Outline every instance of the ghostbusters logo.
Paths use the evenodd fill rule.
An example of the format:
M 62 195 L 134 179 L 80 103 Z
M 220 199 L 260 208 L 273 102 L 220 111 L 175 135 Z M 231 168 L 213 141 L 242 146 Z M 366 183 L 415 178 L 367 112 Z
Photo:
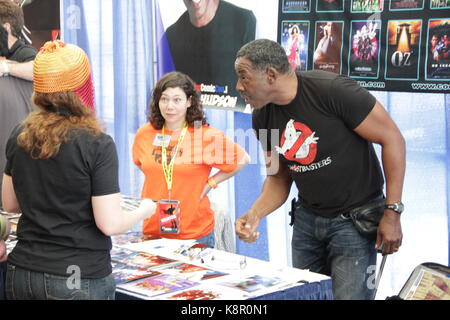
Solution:
M 281 137 L 280 146 L 282 147 L 276 146 L 275 149 L 279 154 L 283 155 L 286 159 L 297 162 L 303 165 L 309 165 L 315 160 L 317 153 L 317 142 L 320 137 L 315 137 L 315 133 L 307 126 L 291 119 L 287 124 L 285 129 Z

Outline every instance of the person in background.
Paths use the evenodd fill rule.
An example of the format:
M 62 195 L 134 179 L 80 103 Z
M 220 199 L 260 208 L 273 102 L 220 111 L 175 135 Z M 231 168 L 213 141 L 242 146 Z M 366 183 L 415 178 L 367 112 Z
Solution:
M 3 173 L 6 161 L 5 153 L 6 143 L 13 128 L 19 123 L 32 111 L 31 100 L 31 96 L 33 92 L 33 61 L 38 51 L 31 46 L 26 44 L 21 38 L 22 30 L 24 26 L 24 18 L 22 10 L 18 5 L 10 0 L 0 0 L 0 116 L 0 172 Z M 1 202 L 1 196 L 2 174 L 0 176 L 0 204 Z
M 299 199 L 295 207 L 292 242 L 292 259 L 294 267 L 332 276 L 333 294 L 335 299 L 373 299 L 374 286 L 370 282 L 376 263 L 376 248 L 383 248 L 383 254 L 390 254 L 398 251 L 402 243 L 402 234 L 400 218 L 403 208 L 401 201 L 405 169 L 405 142 L 398 128 L 380 103 L 370 93 L 348 77 L 324 71 L 293 72 L 282 46 L 272 40 L 260 39 L 247 44 L 238 51 L 235 68 L 238 78 L 236 88 L 253 109 L 253 127 L 270 164 L 261 194 L 249 209 L 235 221 L 236 232 L 240 239 L 247 242 L 255 242 L 259 236 L 257 230 L 260 220 L 284 204 L 289 195 L 293 181 L 297 185 Z M 385 176 L 386 182 L 385 204 L 378 207 L 384 213 L 377 229 L 376 239 L 367 238 L 358 232 L 348 214 L 350 210 L 361 210 L 384 198 L 383 189 Z M 372 143 L 381 144 L 384 176 L 378 159 Z
M 34 93 L 32 99 L 37 111 L 30 114 L 25 121 L 14 129 L 8 141 L 6 151 L 7 162 L 3 177 L 2 201 L 5 211 L 22 213 L 17 229 L 17 244 L 8 256 L 8 266 L 6 278 L 6 299 L 114 299 L 115 285 L 111 272 L 111 235 L 125 232 L 140 220 L 153 214 L 156 206 L 150 198 L 143 200 L 139 208 L 129 214 L 121 210 L 118 177 L 118 161 L 115 145 L 111 137 L 104 133 L 91 108 L 94 102 L 94 96 L 90 64 L 87 56 L 81 48 L 57 40 L 45 44 L 40 50 L 34 62 Z
M 158 214 L 144 221 L 143 228 L 143 234 L 156 237 L 183 239 L 194 239 L 214 248 L 214 213 L 211 209 L 209 200 L 207 195 L 211 188 L 215 188 L 222 182 L 232 177 L 250 161 L 247 154 L 241 147 L 225 137 L 223 132 L 209 126 L 200 103 L 200 94 L 195 90 L 193 80 L 188 76 L 179 72 L 172 72 L 163 76 L 154 87 L 148 122 L 138 129 L 133 145 L 133 162 L 146 174 L 141 196 L 157 200 L 177 201 L 179 206 L 179 222 L 173 225 L 172 230 L 163 229 L 164 222 Z M 214 175 L 210 176 L 212 168 L 219 169 Z
M 9 0 L 0 0 L 0 28 L 6 31 L 6 39 L 2 37 L 2 42 L 0 55 L 6 58 L 2 63 L 0 70 L 0 76 L 12 76 L 31 81 L 33 80 L 33 61 L 37 51 L 32 46 L 28 45 L 22 40 L 21 36 L 24 25 L 24 18 L 22 9 L 14 2 Z

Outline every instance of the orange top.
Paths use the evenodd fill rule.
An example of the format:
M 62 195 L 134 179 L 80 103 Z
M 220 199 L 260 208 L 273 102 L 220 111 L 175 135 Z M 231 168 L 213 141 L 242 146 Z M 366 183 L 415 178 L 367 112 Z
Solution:
M 210 207 L 210 202 L 207 196 L 200 200 L 200 196 L 207 181 L 213 167 L 226 172 L 232 172 L 237 166 L 239 160 L 243 159 L 245 153 L 244 149 L 224 136 L 222 131 L 206 126 L 196 129 L 189 127 L 183 141 L 178 150 L 173 171 L 173 181 L 171 199 L 180 201 L 180 234 L 161 234 L 159 230 L 159 214 L 155 213 L 151 218 L 145 220 L 143 226 L 143 233 L 147 235 L 160 236 L 167 238 L 188 239 L 198 239 L 210 233 L 214 227 L 214 214 Z M 133 146 L 133 161 L 145 173 L 145 179 L 141 197 L 155 200 L 168 199 L 168 190 L 161 163 L 162 143 L 163 138 L 160 130 L 155 130 L 150 123 L 146 123 L 137 131 Z M 165 146 L 170 137 L 167 158 L 169 163 L 175 150 L 181 130 L 173 132 L 165 130 Z

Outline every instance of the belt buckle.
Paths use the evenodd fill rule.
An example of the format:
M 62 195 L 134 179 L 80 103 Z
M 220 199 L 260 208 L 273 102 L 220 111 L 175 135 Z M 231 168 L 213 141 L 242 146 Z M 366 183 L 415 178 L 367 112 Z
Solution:
M 350 217 L 349 212 L 343 212 L 345 213 L 341 213 L 340 215 L 342 219 L 346 220 L 350 219 Z

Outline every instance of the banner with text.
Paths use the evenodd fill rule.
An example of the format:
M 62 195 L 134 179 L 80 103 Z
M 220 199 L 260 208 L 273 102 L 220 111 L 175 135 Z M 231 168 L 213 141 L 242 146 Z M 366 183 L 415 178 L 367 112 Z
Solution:
M 279 0 L 278 42 L 285 48 L 292 67 L 297 70 L 323 70 L 343 74 L 355 79 L 361 86 L 370 90 L 448 93 L 450 89 L 450 0 Z

